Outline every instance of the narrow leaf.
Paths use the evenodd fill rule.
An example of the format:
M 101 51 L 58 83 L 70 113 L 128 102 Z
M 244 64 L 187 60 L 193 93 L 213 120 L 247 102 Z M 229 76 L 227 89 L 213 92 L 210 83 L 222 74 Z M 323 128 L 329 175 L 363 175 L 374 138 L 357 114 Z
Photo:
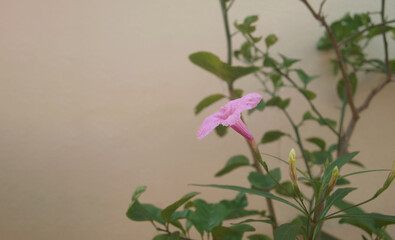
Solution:
M 283 136 L 285 136 L 289 135 L 278 130 L 272 130 L 274 131 L 269 131 L 265 133 L 261 140 L 261 143 L 264 144 L 272 142 L 277 140 Z
M 167 222 L 169 221 L 173 213 L 181 206 L 199 193 L 197 192 L 192 192 L 185 195 L 179 200 L 170 205 L 164 209 L 163 209 L 161 213 L 161 217 Z
M 237 168 L 241 167 L 242 166 L 246 166 L 250 165 L 248 158 L 243 155 L 236 155 L 238 156 L 234 156 L 229 159 L 224 168 L 223 168 L 218 172 L 217 172 L 215 176 L 218 177 L 222 176 L 232 171 Z
M 300 230 L 298 225 L 290 223 L 289 223 L 279 226 L 274 232 L 274 240 L 292 240 L 296 239 L 296 237 Z
M 199 114 L 203 109 L 220 100 L 221 99 L 225 98 L 226 97 L 222 94 L 215 94 L 208 96 L 199 102 L 195 108 L 195 114 Z

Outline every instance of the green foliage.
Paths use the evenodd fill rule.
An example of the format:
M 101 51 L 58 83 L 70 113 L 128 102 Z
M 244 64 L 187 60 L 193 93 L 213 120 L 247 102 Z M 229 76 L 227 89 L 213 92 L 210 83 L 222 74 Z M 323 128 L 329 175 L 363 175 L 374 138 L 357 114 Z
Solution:
M 207 52 L 196 52 L 189 56 L 190 61 L 202 68 L 212 73 L 229 84 L 232 84 L 236 80 L 242 77 L 252 73 L 260 69 L 256 67 L 251 67 L 231 66 L 226 63 L 222 62 L 217 56 L 211 53 Z
M 195 114 L 199 114 L 203 109 L 220 100 L 226 97 L 222 94 L 214 94 L 209 96 L 208 96 L 199 102 L 195 108 Z
M 228 128 L 227 126 L 219 125 L 215 128 L 215 130 L 216 134 L 221 137 L 225 136 L 227 133 Z
M 285 109 L 287 108 L 290 102 L 290 100 L 289 98 L 285 99 L 280 98 L 282 97 L 276 96 L 266 102 L 266 106 L 275 107 L 277 107 L 284 110 Z
M 305 140 L 319 147 L 321 151 L 325 151 L 326 147 L 326 144 L 324 140 L 318 137 L 312 137 Z
M 345 84 L 343 79 L 340 79 L 337 84 L 337 94 L 339 98 L 339 99 L 343 101 L 344 97 L 344 93 L 346 92 Z M 350 75 L 349 78 L 351 86 L 352 95 L 354 96 L 357 88 L 358 81 L 355 73 L 354 73 Z
M 161 211 L 161 216 L 164 221 L 169 222 L 171 217 L 176 210 L 185 203 L 198 194 L 200 193 L 196 192 L 192 192 L 185 195 L 179 200 L 170 205 Z
M 231 227 L 227 227 L 219 226 L 215 227 L 212 232 L 213 238 L 215 240 L 241 240 L 243 236 L 244 233 L 247 232 L 256 231 L 254 230 L 256 229 L 249 225 L 243 224 L 244 225 L 239 224 L 241 225 L 236 225 Z
M 272 142 L 277 140 L 284 136 L 289 136 L 289 134 L 282 132 L 278 130 L 273 130 L 271 131 L 267 131 L 264 135 L 261 140 L 261 144 L 264 144 Z
M 234 156 L 229 159 L 224 167 L 218 172 L 217 172 L 215 176 L 218 177 L 222 176 L 232 171 L 237 168 L 241 167 L 242 166 L 249 166 L 250 164 L 248 158 L 243 155 L 236 155 L 238 156 Z
M 287 68 L 292 66 L 295 63 L 301 61 L 298 59 L 293 59 L 285 56 L 281 54 L 280 55 L 283 61 L 282 65 Z
M 292 223 L 288 223 L 280 226 L 274 231 L 274 240 L 292 240 L 296 239 L 296 237 L 300 230 L 298 225 Z
M 265 43 L 267 48 L 268 48 L 275 44 L 278 40 L 277 36 L 275 34 L 272 34 L 268 35 L 265 39 Z
M 276 182 L 279 182 L 281 179 L 281 173 L 280 168 L 276 168 L 274 169 L 269 171 L 271 175 L 267 174 L 261 174 L 257 172 L 250 172 L 248 179 L 250 183 L 253 187 L 257 189 L 261 189 L 267 191 L 272 189 L 276 186 Z
M 180 240 L 180 232 L 173 232 L 175 233 L 167 234 L 161 234 L 154 237 L 153 240 Z
M 250 115 L 252 113 L 257 110 L 261 112 L 264 110 L 266 105 L 262 99 L 255 108 L 248 110 L 248 114 Z
M 299 78 L 304 85 L 305 88 L 307 85 L 308 84 L 313 80 L 317 78 L 317 76 L 310 76 L 307 74 L 301 69 L 295 69 L 294 71 L 296 72 Z
M 271 240 L 271 238 L 266 235 L 262 234 L 255 234 L 248 236 L 248 239 L 251 240 Z

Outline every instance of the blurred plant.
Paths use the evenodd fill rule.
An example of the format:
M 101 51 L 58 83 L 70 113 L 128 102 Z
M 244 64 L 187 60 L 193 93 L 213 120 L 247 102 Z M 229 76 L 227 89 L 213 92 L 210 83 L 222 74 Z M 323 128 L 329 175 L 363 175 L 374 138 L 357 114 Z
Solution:
M 342 104 L 338 121 L 325 117 L 313 102 L 317 95 L 308 86 L 310 82 L 319 77 L 307 73 L 301 68 L 294 67 L 300 60 L 280 54 L 278 58 L 271 55 L 269 50 L 279 40 L 275 34 L 269 34 L 264 39 L 264 49 L 261 48 L 263 37 L 254 35 L 258 16 L 247 16 L 242 23 L 234 22 L 236 32 L 231 34 L 227 13 L 235 1 L 229 0 L 219 0 L 224 21 L 227 45 L 227 62 L 223 62 L 215 54 L 207 52 L 195 52 L 188 57 L 193 63 L 217 76 L 227 85 L 228 95 L 219 93 L 208 96 L 198 103 L 195 109 L 195 114 L 199 114 L 202 110 L 224 98 L 231 100 L 219 111 L 206 118 L 199 131 L 199 139 L 214 130 L 221 137 L 226 136 L 228 125 L 245 137 L 253 158 L 253 164 L 245 155 L 237 155 L 230 158 L 222 169 L 217 172 L 215 176 L 220 177 L 242 166 L 251 166 L 255 169 L 247 177 L 251 188 L 227 185 L 197 185 L 232 190 L 240 193 L 232 200 L 223 200 L 218 203 L 208 203 L 202 199 L 190 200 L 199 193 L 194 192 L 190 193 L 163 209 L 147 204 L 141 204 L 138 199 L 146 187 L 137 187 L 126 215 L 133 221 L 150 221 L 155 229 L 164 233 L 156 236 L 154 240 L 190 239 L 190 230 L 193 226 L 203 238 L 218 240 L 240 240 L 247 232 L 249 240 L 268 240 L 272 234 L 275 240 L 292 239 L 319 239 L 328 240 L 337 238 L 322 230 L 324 222 L 333 219 L 340 219 L 340 223 L 349 224 L 364 230 L 363 239 L 392 239 L 385 230 L 387 226 L 395 223 L 395 216 L 364 212 L 359 206 L 375 199 L 389 187 L 395 176 L 395 163 L 392 170 L 386 169 L 358 171 L 343 175 L 338 172 L 348 163 L 364 168 L 363 163 L 353 160 L 358 152 L 349 153 L 350 140 L 362 112 L 367 109 L 373 99 L 385 86 L 394 81 L 392 76 L 395 71 L 395 59 L 389 59 L 387 34 L 392 32 L 395 40 L 395 28 L 389 25 L 395 20 L 387 20 L 385 16 L 385 0 L 381 0 L 381 11 L 375 12 L 348 14 L 331 24 L 327 23 L 323 11 L 326 0 L 322 0 L 317 12 L 307 0 L 299 0 L 320 24 L 325 28 L 325 32 L 318 42 L 317 47 L 319 51 L 334 51 L 335 58 L 331 60 L 334 76 L 339 78 L 335 88 Z M 274 107 L 280 110 L 292 127 L 293 133 L 287 133 L 280 130 L 266 131 L 260 141 L 261 145 L 274 142 L 283 137 L 289 137 L 297 146 L 304 163 L 304 170 L 297 168 L 296 154 L 294 148 L 290 152 L 288 162 L 277 157 L 265 154 L 289 165 L 289 180 L 282 181 L 280 168 L 270 169 L 263 160 L 253 137 L 244 122 L 241 112 L 247 110 L 249 114 L 265 111 L 266 107 Z M 348 176 L 379 171 L 390 171 L 389 175 L 383 185 L 371 198 L 356 204 L 345 201 L 345 197 L 357 188 L 348 187 L 336 188 L 350 183 Z M 386 80 L 380 82 L 365 98 L 358 107 L 353 97 L 357 91 L 358 79 L 364 74 L 372 72 L 384 75 Z M 292 99 L 279 96 L 283 88 L 293 88 L 305 98 L 309 107 L 298 122 L 287 112 Z M 253 75 L 263 86 L 265 96 L 269 97 L 265 102 L 259 94 L 249 94 L 243 97 L 243 90 L 234 88 L 235 81 L 247 75 Z M 328 145 L 322 137 L 302 138 L 301 127 L 310 122 L 315 122 L 335 135 L 337 142 Z M 300 213 L 289 223 L 278 224 L 272 201 L 277 201 L 296 209 Z M 371 40 L 378 37 L 382 38 L 384 59 L 370 58 L 365 51 Z M 255 210 L 247 210 L 247 203 L 246 193 L 266 198 L 267 211 Z M 263 223 L 272 225 L 273 233 L 268 235 L 255 233 L 256 229 L 249 223 Z M 244 38 L 240 49 L 232 50 L 232 38 L 237 34 Z M 299 187 L 299 182 L 313 190 L 313 196 L 307 197 Z M 345 128 L 345 118 L 347 105 L 351 113 L 351 119 Z M 232 66 L 233 56 L 247 66 Z M 313 144 L 317 149 L 311 151 L 304 146 L 306 142 Z M 375 23 L 370 17 L 377 13 L 382 21 Z M 228 220 L 232 220 L 231 226 L 223 223 Z M 339 211 L 330 211 L 335 206 Z M 183 205 L 183 210 L 177 210 Z

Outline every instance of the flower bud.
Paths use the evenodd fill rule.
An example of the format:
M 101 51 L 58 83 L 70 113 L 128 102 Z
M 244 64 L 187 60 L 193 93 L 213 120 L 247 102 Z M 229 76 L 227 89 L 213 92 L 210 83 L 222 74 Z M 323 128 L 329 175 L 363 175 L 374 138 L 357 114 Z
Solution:
M 394 161 L 393 167 L 384 184 L 382 188 L 381 188 L 376 192 L 375 197 L 376 197 L 386 190 L 390 185 L 391 184 L 395 177 L 395 163 Z
M 295 155 L 295 150 L 293 149 L 292 148 L 289 154 L 289 174 L 292 182 L 294 186 L 297 185 L 297 176 L 295 162 L 296 164 Z
M 339 174 L 339 170 L 337 166 L 336 165 L 332 171 L 332 175 L 330 181 L 329 179 L 328 188 L 328 193 L 332 191 L 337 181 Z

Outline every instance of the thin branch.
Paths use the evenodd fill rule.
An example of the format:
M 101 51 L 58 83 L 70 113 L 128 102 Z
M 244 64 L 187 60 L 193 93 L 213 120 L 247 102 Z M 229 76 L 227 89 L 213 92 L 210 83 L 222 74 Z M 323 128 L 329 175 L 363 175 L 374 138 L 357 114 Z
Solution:
M 365 32 L 377 27 L 384 26 L 390 23 L 394 23 L 395 21 L 395 19 L 389 21 L 386 21 L 385 25 L 384 23 L 382 23 L 370 26 L 364 29 L 359 32 L 352 35 L 338 42 L 338 45 L 339 47 L 355 38 L 359 36 Z
M 340 70 L 346 87 L 348 100 L 352 113 L 353 120 L 354 119 L 358 119 L 359 117 L 358 113 L 355 107 L 352 95 L 351 84 L 348 76 L 345 69 L 342 56 L 339 50 L 339 47 L 336 41 L 333 33 L 323 16 L 318 14 L 307 1 L 308 0 L 300 0 L 309 10 L 315 19 L 321 23 L 324 27 L 327 32 L 329 37 L 331 41 L 335 52 L 339 67 Z

